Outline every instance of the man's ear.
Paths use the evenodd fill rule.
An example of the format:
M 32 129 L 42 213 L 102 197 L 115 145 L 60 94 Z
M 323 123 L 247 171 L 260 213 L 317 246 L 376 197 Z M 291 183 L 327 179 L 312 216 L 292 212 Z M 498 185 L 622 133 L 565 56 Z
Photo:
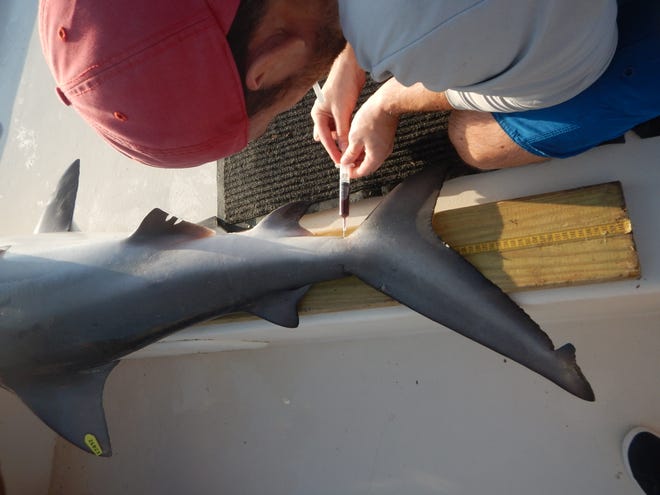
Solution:
M 279 35 L 268 39 L 258 47 L 248 59 L 248 64 L 246 70 L 246 87 L 253 91 L 264 89 L 274 86 L 301 71 L 308 62 L 309 55 L 309 48 L 304 39 L 293 35 Z

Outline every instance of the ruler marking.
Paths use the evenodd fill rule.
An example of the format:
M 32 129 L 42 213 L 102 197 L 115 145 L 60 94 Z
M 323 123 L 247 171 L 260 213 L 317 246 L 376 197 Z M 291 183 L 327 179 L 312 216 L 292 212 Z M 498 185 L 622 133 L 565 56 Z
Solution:
M 633 230 L 629 219 L 623 219 L 613 223 L 567 229 L 560 231 L 532 234 L 525 236 L 473 243 L 455 247 L 453 248 L 463 255 L 476 254 L 497 251 L 505 251 L 552 245 L 570 242 L 595 239 L 608 236 L 628 234 Z

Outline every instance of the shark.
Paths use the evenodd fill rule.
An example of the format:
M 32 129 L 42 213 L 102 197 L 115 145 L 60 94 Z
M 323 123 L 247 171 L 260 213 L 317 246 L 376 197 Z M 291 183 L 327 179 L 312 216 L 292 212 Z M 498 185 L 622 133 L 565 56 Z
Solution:
M 105 381 L 124 356 L 189 326 L 233 312 L 245 311 L 283 327 L 296 327 L 300 323 L 296 305 L 312 284 L 353 275 L 435 322 L 457 332 L 534 371 L 579 398 L 593 402 L 594 392 L 577 364 L 571 343 L 556 349 L 548 335 L 513 300 L 448 245 L 432 229 L 432 215 L 448 167 L 434 166 L 406 179 L 387 195 L 357 229 L 347 236 L 314 236 L 299 223 L 310 204 L 298 201 L 276 209 L 247 232 L 227 233 L 172 216 L 158 208 L 151 210 L 132 234 L 98 238 L 72 231 L 80 164 L 77 160 L 63 174 L 33 236 L 0 239 L 0 385 L 18 395 L 25 405 L 56 433 L 83 450 L 99 456 L 111 456 L 112 450 L 102 401 Z

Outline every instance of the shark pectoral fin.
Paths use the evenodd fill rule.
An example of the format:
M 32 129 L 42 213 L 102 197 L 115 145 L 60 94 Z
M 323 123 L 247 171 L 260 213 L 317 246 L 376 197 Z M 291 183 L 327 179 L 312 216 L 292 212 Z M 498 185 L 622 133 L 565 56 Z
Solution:
M 111 455 L 111 448 L 102 401 L 102 396 L 106 378 L 117 363 L 113 362 L 97 369 L 80 372 L 75 372 L 50 375 L 24 377 L 7 380 L 7 384 L 36 415 L 54 431 L 81 449 L 99 456 L 107 457 Z
M 0 257 L 2 257 L 6 251 L 11 247 L 7 245 L 5 246 L 0 246 Z
M 299 318 L 297 310 L 297 305 L 299 301 L 309 289 L 311 285 L 307 285 L 297 289 L 280 291 L 264 297 L 256 301 L 246 308 L 245 311 L 278 325 L 289 328 L 297 327 L 299 323 Z

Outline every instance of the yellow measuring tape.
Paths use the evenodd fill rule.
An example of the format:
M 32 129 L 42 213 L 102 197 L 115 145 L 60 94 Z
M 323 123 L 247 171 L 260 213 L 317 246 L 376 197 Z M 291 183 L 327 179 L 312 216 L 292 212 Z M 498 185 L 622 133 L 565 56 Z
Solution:
M 629 219 L 623 219 L 613 223 L 581 227 L 559 231 L 535 234 L 525 236 L 481 242 L 452 247 L 462 255 L 466 255 L 497 251 L 506 251 L 552 245 L 563 243 L 602 238 L 609 236 L 628 234 L 632 232 L 632 227 Z

